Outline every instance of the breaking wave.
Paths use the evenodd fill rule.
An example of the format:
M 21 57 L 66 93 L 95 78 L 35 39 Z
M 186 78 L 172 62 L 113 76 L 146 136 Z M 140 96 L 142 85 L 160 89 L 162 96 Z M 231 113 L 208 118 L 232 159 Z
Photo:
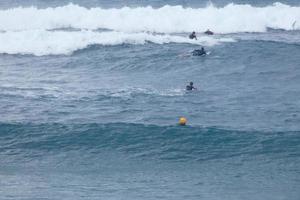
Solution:
M 14 31 L 38 29 L 44 29 L 71 28 L 95 30 L 98 29 L 106 29 L 125 32 L 142 32 L 147 31 L 151 32 L 168 33 L 190 32 L 194 30 L 199 32 L 204 31 L 209 28 L 218 33 L 249 32 L 264 32 L 268 28 L 290 30 L 300 29 L 300 7 L 294 7 L 280 3 L 276 3 L 265 7 L 254 7 L 250 5 L 241 5 L 232 3 L 222 7 L 215 7 L 213 4 L 203 8 L 185 8 L 181 6 L 165 6 L 160 8 L 144 7 L 131 8 L 125 7 L 118 9 L 113 8 L 109 9 L 105 9 L 98 7 L 88 9 L 77 5 L 71 4 L 61 7 L 41 9 L 34 7 L 25 8 L 21 7 L 10 9 L 0 11 L 0 30 L 5 31 Z
M 99 32 L 87 30 L 83 31 L 57 31 L 35 30 L 27 30 L 29 31 L 7 32 L 0 33 L 0 53 L 15 54 L 32 54 L 37 56 L 50 55 L 58 55 L 62 54 L 67 55 L 73 53 L 74 51 L 86 48 L 91 45 L 109 45 L 132 44 L 143 44 L 151 42 L 156 44 L 177 43 L 186 43 L 210 46 L 218 44 L 221 42 L 232 42 L 235 40 L 228 38 L 214 38 L 205 36 L 197 38 L 199 40 L 191 40 L 185 37 L 173 35 L 162 35 L 146 33 L 139 33 L 109 32 Z
M 203 8 L 185 8 L 181 6 L 165 6 L 160 8 L 146 7 L 129 8 L 129 7 L 105 9 L 99 7 L 91 8 L 87 8 L 72 4 L 60 7 L 40 9 L 35 7 L 21 7 L 4 10 L 0 10 L 0 53 L 15 54 L 32 54 L 37 56 L 50 55 L 66 55 L 71 54 L 75 51 L 89 47 L 91 45 L 96 45 L 145 44 L 150 42 L 155 44 L 178 43 L 188 43 L 198 45 L 212 46 L 224 42 L 234 42 L 235 40 L 222 34 L 241 32 L 266 32 L 268 28 L 286 30 L 296 30 L 300 29 L 300 7 L 294 7 L 280 3 L 276 3 L 265 7 L 255 7 L 248 5 L 229 4 L 224 7 L 215 7 L 213 4 Z M 186 37 L 186 33 L 194 30 L 198 32 L 204 31 L 208 28 L 222 35 L 210 37 L 199 34 L 198 41 L 190 40 Z

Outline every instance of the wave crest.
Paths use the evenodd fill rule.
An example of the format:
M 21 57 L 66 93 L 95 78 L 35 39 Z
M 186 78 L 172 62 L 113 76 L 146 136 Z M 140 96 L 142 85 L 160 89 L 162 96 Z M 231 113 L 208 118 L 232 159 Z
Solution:
M 199 40 L 191 40 L 186 37 L 171 35 L 162 35 L 146 33 L 139 33 L 109 32 L 99 32 L 86 30 L 84 31 L 56 31 L 34 30 L 28 31 L 8 32 L 0 33 L 0 53 L 17 54 L 32 54 L 37 56 L 50 55 L 58 55 L 63 54 L 67 55 L 73 53 L 74 51 L 86 48 L 91 45 L 109 45 L 132 44 L 143 44 L 150 42 L 157 44 L 176 43 L 186 43 L 210 46 L 218 44 L 221 42 L 232 42 L 235 40 L 228 38 L 214 38 L 205 36 L 197 38 Z
M 0 30 L 7 31 L 14 31 L 38 29 L 42 29 L 73 28 L 94 30 L 97 29 L 108 29 L 116 31 L 129 32 L 139 32 L 144 31 L 166 33 L 174 33 L 196 31 L 204 31 L 209 28 L 219 33 L 246 32 L 264 32 L 268 28 L 291 30 L 300 29 L 300 7 L 294 7 L 280 3 L 276 3 L 272 5 L 264 7 L 254 7 L 250 5 L 240 5 L 232 3 L 219 8 L 212 5 L 202 8 L 185 8 L 181 6 L 165 6 L 160 8 L 144 7 L 131 8 L 125 7 L 118 9 L 113 8 L 109 9 L 105 9 L 98 7 L 88 9 L 77 5 L 71 4 L 65 6 L 53 8 L 39 9 L 35 7 L 23 8 L 22 7 L 5 10 L 0 10 Z

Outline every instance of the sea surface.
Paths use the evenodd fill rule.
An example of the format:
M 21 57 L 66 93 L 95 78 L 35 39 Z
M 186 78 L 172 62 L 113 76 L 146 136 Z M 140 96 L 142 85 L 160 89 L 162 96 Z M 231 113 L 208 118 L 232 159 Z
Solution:
M 135 199 L 148 200 L 161 199 L 174 200 L 300 200 L 300 0 L 217 0 L 211 1 L 189 0 L 27 0 L 0 0 L 0 200 L 131 200 Z M 209 53 L 205 56 L 192 56 L 191 52 L 202 47 Z M 187 92 L 184 88 L 192 80 L 197 91 Z M 188 119 L 187 126 L 177 125 L 180 116 Z M 197 32 L 198 40 L 191 40 L 187 37 L 192 30 Z M 216 33 L 212 36 L 202 34 L 207 28 Z

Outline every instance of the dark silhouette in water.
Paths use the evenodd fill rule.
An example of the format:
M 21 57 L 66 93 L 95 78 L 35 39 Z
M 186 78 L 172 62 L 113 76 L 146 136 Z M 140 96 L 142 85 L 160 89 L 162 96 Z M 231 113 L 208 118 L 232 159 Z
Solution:
M 196 39 L 197 41 L 197 37 L 195 31 L 193 31 L 189 36 L 190 39 Z
M 208 30 L 204 32 L 204 34 L 211 35 L 215 34 L 214 33 L 208 29 L 206 29 Z
M 197 49 L 192 51 L 192 55 L 195 56 L 199 56 L 206 55 L 206 52 L 203 47 L 201 49 Z
M 190 82 L 190 84 L 186 86 L 186 90 L 190 91 L 192 90 L 196 90 L 198 89 L 193 86 L 193 82 Z

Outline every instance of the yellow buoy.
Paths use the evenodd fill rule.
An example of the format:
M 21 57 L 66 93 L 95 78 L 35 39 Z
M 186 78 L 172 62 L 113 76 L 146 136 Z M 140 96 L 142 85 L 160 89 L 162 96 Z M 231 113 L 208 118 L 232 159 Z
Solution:
M 187 119 L 183 117 L 182 116 L 179 120 L 179 124 L 183 126 L 186 125 L 187 121 Z

